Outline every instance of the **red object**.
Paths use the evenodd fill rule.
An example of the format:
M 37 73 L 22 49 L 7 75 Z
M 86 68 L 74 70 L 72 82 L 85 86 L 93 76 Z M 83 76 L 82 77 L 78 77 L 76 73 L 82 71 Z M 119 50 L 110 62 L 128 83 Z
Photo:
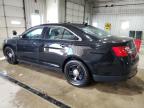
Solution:
M 137 50 L 138 53 L 140 50 L 141 44 L 141 40 L 140 39 L 136 39 L 134 40 Z
M 130 47 L 122 46 L 118 46 L 116 47 L 112 47 L 112 49 L 117 57 L 124 57 L 128 56 L 128 51 L 126 50 Z

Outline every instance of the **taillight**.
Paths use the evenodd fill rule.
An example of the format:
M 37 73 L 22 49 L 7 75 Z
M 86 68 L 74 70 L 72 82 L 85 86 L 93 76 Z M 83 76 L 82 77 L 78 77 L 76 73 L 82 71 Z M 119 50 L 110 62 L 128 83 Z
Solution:
M 112 49 L 117 57 L 124 57 L 128 56 L 128 53 L 129 47 L 125 46 L 115 46 L 117 47 L 112 47 Z

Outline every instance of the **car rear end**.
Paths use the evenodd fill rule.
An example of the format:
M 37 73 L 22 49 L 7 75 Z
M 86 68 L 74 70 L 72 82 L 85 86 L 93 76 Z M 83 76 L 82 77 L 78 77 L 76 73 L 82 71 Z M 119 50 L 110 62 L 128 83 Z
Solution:
M 95 64 L 93 67 L 93 79 L 96 81 L 112 81 L 125 80 L 130 78 L 136 75 L 137 71 L 137 69 L 139 58 L 136 48 L 136 47 L 133 40 L 131 39 L 123 39 L 115 41 L 110 39 L 111 41 L 107 42 L 109 41 L 106 42 L 107 44 L 107 49 L 109 49 L 102 57 L 98 64 Z M 110 45 L 108 45 L 109 42 Z
M 83 56 L 84 61 L 85 61 L 89 68 L 89 70 L 90 70 L 94 80 L 97 81 L 108 81 L 125 80 L 130 78 L 136 75 L 139 58 L 136 48 L 135 44 L 132 38 L 127 37 L 123 37 L 113 36 L 105 31 L 95 27 L 88 25 L 74 25 L 76 24 L 72 25 L 83 31 L 85 35 L 83 35 L 87 38 L 88 42 L 84 42 L 91 45 L 91 50 L 83 51 L 85 52 Z

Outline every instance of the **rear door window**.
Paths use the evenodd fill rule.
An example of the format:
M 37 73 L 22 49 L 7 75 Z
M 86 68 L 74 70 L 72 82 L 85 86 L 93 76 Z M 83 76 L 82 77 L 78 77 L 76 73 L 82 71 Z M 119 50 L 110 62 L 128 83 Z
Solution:
M 63 27 L 49 27 L 46 33 L 45 38 L 51 40 L 69 40 L 67 41 L 72 40 L 76 40 L 80 39 L 77 37 L 71 32 L 67 29 Z
M 63 36 L 64 29 L 59 27 L 53 27 L 49 29 L 46 34 L 46 38 L 52 40 L 57 40 L 62 39 L 62 34 Z
M 67 40 L 78 40 L 78 39 L 74 34 L 69 31 L 65 29 L 63 35 L 62 39 Z

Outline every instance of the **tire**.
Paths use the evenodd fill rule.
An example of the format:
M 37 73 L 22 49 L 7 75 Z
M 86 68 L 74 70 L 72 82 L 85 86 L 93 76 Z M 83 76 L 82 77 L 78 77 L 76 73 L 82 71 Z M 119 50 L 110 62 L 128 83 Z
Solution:
M 4 54 L 8 62 L 8 63 L 13 64 L 18 64 L 18 63 L 14 50 L 10 47 L 5 47 L 4 52 Z
M 90 82 L 90 78 L 91 80 L 89 72 L 86 66 L 81 62 L 77 60 L 70 60 L 72 61 L 68 61 L 65 66 L 64 69 L 65 76 L 69 84 L 70 83 L 72 85 L 79 87 L 85 86 L 89 84 Z

